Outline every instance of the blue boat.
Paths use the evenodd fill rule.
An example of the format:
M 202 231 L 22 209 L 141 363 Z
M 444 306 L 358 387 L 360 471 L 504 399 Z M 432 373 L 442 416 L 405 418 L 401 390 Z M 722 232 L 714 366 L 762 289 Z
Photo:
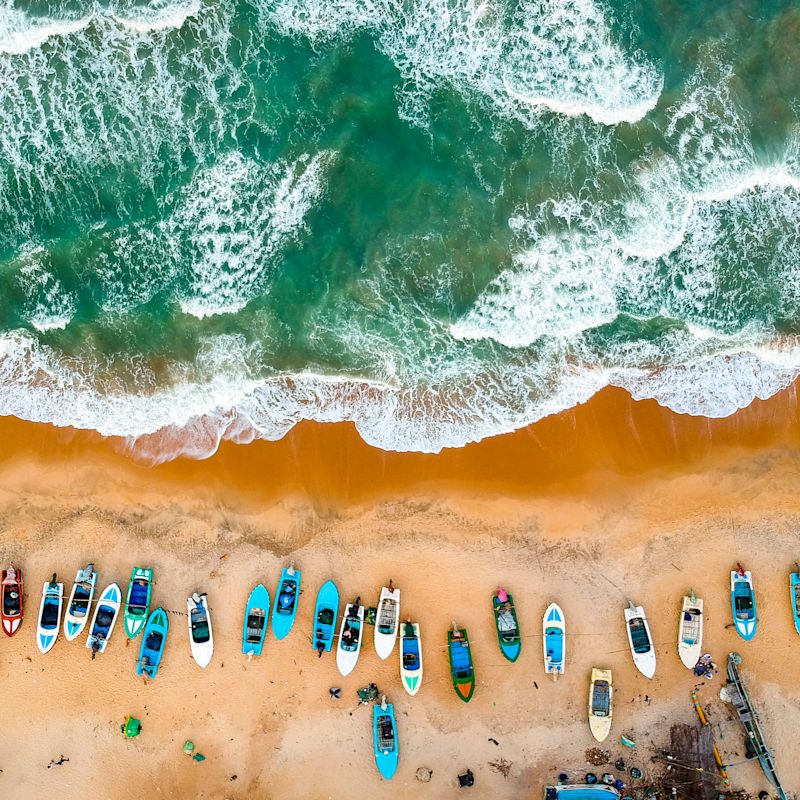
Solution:
M 276 639 L 281 640 L 287 636 L 291 629 L 295 620 L 300 591 L 301 575 L 300 571 L 291 566 L 283 569 L 278 586 L 276 601 L 273 607 L 272 624 Z
M 391 780 L 397 769 L 399 758 L 399 748 L 394 710 L 392 705 L 385 702 L 387 697 L 383 696 L 381 704 L 373 706 L 373 726 L 375 759 L 380 774 L 387 780 Z
M 317 597 L 314 615 L 315 627 L 313 645 L 321 657 L 323 652 L 329 652 L 332 648 L 339 602 L 339 592 L 333 581 L 327 580 L 320 589 Z
M 620 796 L 620 792 L 612 786 L 606 785 L 578 784 L 564 785 L 545 787 L 545 800 L 619 800 Z
M 797 571 L 790 574 L 790 582 L 791 604 L 794 622 L 798 634 L 800 634 L 800 565 L 797 565 Z
M 44 583 L 37 633 L 37 646 L 41 653 L 45 655 L 54 645 L 60 631 L 64 584 L 56 581 L 56 574 L 54 573 L 51 581 Z
M 551 603 L 546 610 L 543 617 L 543 637 L 545 673 L 553 675 L 554 681 L 560 675 L 564 673 L 565 665 L 565 621 L 562 609 L 555 603 Z
M 745 640 L 751 640 L 756 633 L 757 621 L 757 611 L 751 571 L 745 571 L 741 565 L 737 563 L 737 570 L 731 571 L 731 601 L 734 625 L 740 636 Z
M 267 628 L 270 603 L 269 591 L 262 584 L 258 584 L 250 593 L 245 611 L 242 639 L 242 652 L 249 657 L 262 654 Z
M 155 678 L 157 674 L 163 654 L 168 631 L 168 620 L 164 608 L 156 608 L 150 615 L 144 628 L 136 670 L 137 675 L 145 675 L 151 678 Z

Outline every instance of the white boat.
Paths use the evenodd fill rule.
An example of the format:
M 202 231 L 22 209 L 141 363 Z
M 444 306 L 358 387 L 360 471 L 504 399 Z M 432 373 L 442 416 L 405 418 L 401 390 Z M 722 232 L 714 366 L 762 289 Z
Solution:
M 391 654 L 395 644 L 398 632 L 400 613 L 400 589 L 394 589 L 390 580 L 388 587 L 382 588 L 378 605 L 374 630 L 374 639 L 375 649 L 380 659 L 387 659 Z
M 346 606 L 340 629 L 336 655 L 337 667 L 343 676 L 349 675 L 355 667 L 358 660 L 362 643 L 365 611 L 364 607 L 357 601 Z
M 97 602 L 89 629 L 89 634 L 87 638 L 86 647 L 94 652 L 104 652 L 119 615 L 122 597 L 121 590 L 117 583 L 112 583 L 103 590 Z
M 419 623 L 413 623 L 410 619 L 403 624 L 400 645 L 400 670 L 401 680 L 406 691 L 413 696 L 417 694 L 421 685 L 423 676 L 422 647 Z
M 610 670 L 592 668 L 588 707 L 588 716 L 590 729 L 593 736 L 598 742 L 603 742 L 609 735 L 613 718 L 613 695 L 612 674 Z
M 206 668 L 210 662 L 214 650 L 213 633 L 209 608 L 206 593 L 200 594 L 195 592 L 187 601 L 189 638 L 192 657 L 201 668 Z
M 703 621 L 703 600 L 696 597 L 693 591 L 690 596 L 683 597 L 678 630 L 678 653 L 683 664 L 689 669 L 693 669 L 699 660 L 702 653 Z
M 643 608 L 635 605 L 631 602 L 629 607 L 624 610 L 627 634 L 634 663 L 640 672 L 647 678 L 652 678 L 656 670 L 656 654 L 648 623 Z
M 54 573 L 51 581 L 44 583 L 40 607 L 36 640 L 39 651 L 43 654 L 47 653 L 55 644 L 60 629 L 63 600 L 64 584 L 56 581 L 56 574 Z
M 566 641 L 565 636 L 565 619 L 562 609 L 555 603 L 550 603 L 543 616 L 543 644 L 545 672 L 552 675 L 555 681 L 559 675 L 564 674 L 565 668 Z
M 72 641 L 83 631 L 89 621 L 91 605 L 97 582 L 97 574 L 94 570 L 94 565 L 90 562 L 85 569 L 78 569 L 75 579 L 67 604 L 64 619 L 64 630 L 67 641 Z

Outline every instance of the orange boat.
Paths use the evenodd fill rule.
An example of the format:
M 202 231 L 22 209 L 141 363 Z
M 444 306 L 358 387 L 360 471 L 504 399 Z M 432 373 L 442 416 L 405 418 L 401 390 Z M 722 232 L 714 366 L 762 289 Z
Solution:
M 0 585 L 0 616 L 4 633 L 8 636 L 14 635 L 22 623 L 23 615 L 23 582 L 22 571 L 15 568 L 12 563 L 8 570 L 3 570 Z

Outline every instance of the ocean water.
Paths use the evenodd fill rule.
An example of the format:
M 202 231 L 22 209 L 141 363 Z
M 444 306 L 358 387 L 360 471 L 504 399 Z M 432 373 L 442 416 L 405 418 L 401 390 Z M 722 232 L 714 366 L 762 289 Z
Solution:
M 586 400 L 607 384 L 688 414 L 722 416 L 786 387 L 800 372 L 800 6 L 790 0 L 49 0 L 0 0 L 0 414 L 128 437 L 133 449 L 153 460 L 212 454 L 220 440 L 278 439 L 300 420 L 353 421 L 367 443 L 390 450 L 436 451 L 512 430 Z

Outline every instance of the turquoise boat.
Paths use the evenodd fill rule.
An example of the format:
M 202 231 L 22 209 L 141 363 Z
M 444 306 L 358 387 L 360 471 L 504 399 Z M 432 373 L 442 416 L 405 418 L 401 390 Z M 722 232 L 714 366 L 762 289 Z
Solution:
M 137 637 L 144 627 L 148 616 L 152 592 L 153 568 L 147 568 L 133 567 L 123 617 L 125 633 L 130 640 Z
M 384 694 L 381 704 L 373 706 L 373 727 L 375 760 L 380 774 L 387 780 L 391 780 L 396 772 L 399 760 L 399 747 L 397 739 L 397 731 L 394 710 L 392 705 L 387 703 Z
M 738 633 L 744 640 L 749 641 L 755 636 L 757 625 L 757 612 L 752 575 L 750 571 L 745 571 L 741 565 L 737 563 L 737 570 L 731 571 L 731 601 L 734 625 Z
M 245 611 L 242 638 L 242 653 L 251 657 L 255 655 L 261 656 L 267 629 L 270 601 L 269 591 L 262 584 L 258 584 L 250 593 Z
M 799 635 L 800 633 L 800 565 L 796 565 L 798 571 L 794 572 L 790 574 L 790 589 L 791 605 L 795 627 Z
M 136 670 L 138 675 L 143 675 L 155 679 L 162 659 L 168 631 L 168 621 L 166 611 L 162 608 L 156 608 L 150 615 L 144 628 Z
M 513 663 L 517 660 L 521 651 L 521 636 L 512 594 L 499 587 L 492 599 L 499 646 L 504 657 Z
M 273 632 L 277 640 L 281 640 L 287 636 L 295 622 L 300 591 L 301 571 L 292 566 L 283 569 L 279 583 L 275 603 L 273 607 L 272 622 Z
M 318 651 L 320 658 L 323 652 L 329 652 L 332 648 L 339 602 L 339 592 L 333 580 L 327 580 L 322 586 L 318 592 L 314 614 L 315 626 L 313 642 L 314 649 Z

